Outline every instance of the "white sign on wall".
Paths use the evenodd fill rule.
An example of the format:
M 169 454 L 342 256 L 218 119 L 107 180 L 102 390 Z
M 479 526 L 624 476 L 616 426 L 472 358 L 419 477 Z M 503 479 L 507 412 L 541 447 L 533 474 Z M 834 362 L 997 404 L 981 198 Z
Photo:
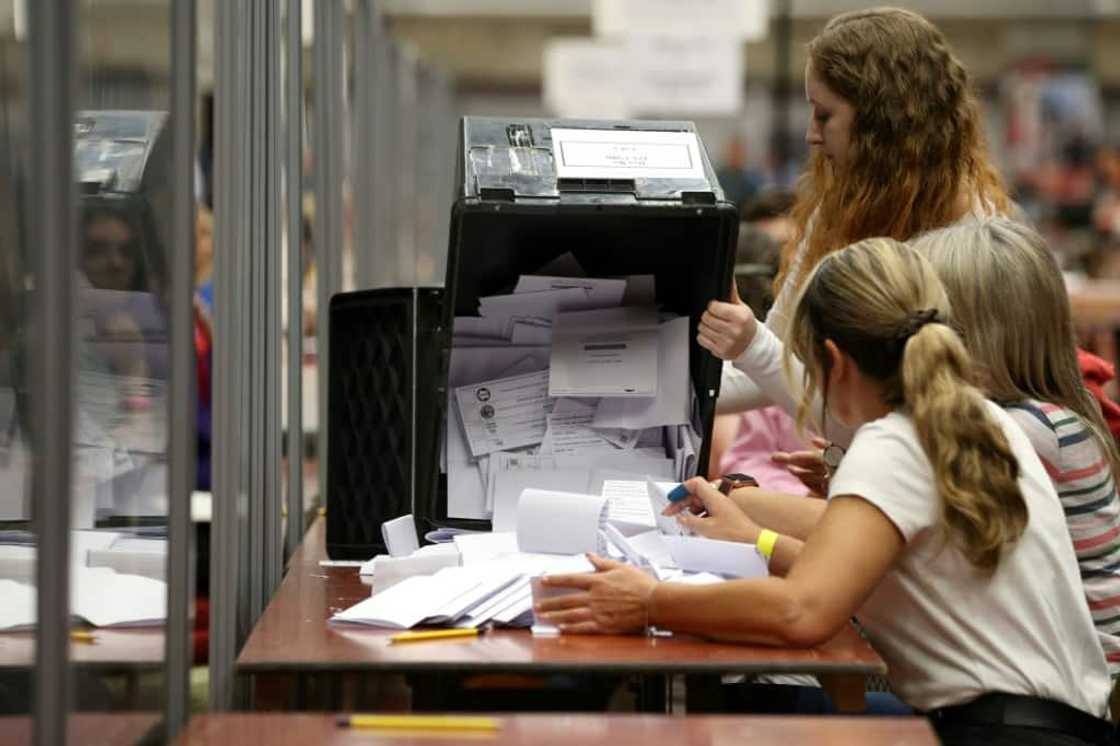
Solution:
M 543 50 L 542 85 L 544 102 L 554 114 L 561 117 L 604 118 L 629 118 L 632 114 L 626 99 L 628 80 L 626 50 L 624 44 L 581 38 L 561 39 L 550 41 Z
M 743 42 L 766 38 L 769 15 L 769 0 L 592 0 L 592 28 L 595 36 L 614 37 L 655 36 L 697 36 L 733 38 Z
M 743 49 L 740 42 L 725 38 L 689 38 L 639 37 L 616 41 L 584 39 L 563 39 L 552 42 L 545 48 L 543 64 L 543 94 L 546 105 L 557 116 L 609 119 L 637 116 L 684 116 L 733 114 L 741 110 L 744 72 Z
M 631 84 L 627 86 L 630 108 L 642 115 L 721 115 L 738 113 L 742 105 L 745 69 L 744 54 L 741 42 L 730 38 L 636 37 L 627 40 L 628 75 Z

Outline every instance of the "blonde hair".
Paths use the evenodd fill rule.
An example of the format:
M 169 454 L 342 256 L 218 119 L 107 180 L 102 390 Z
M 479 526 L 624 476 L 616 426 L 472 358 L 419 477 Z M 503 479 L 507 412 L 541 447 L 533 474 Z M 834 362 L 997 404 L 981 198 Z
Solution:
M 977 364 L 978 381 L 989 397 L 1002 404 L 1032 399 L 1064 407 L 1074 412 L 1090 430 L 1116 476 L 1120 477 L 1120 455 L 1105 423 L 1098 403 L 1083 384 L 1077 354 L 1070 303 L 1060 269 L 1044 238 L 1030 227 L 1005 218 L 995 218 L 934 231 L 914 239 L 910 245 L 931 261 L 951 299 L 956 327 Z
M 984 395 L 972 383 L 972 362 L 959 336 L 947 325 L 951 304 L 931 264 L 912 248 L 887 237 L 858 242 L 823 259 L 806 283 L 793 315 L 784 356 L 788 376 L 793 355 L 805 362 L 804 392 L 797 421 L 803 424 L 812 399 L 820 386 L 826 403 L 830 361 L 824 342 L 829 339 L 854 360 L 861 373 L 882 384 L 886 404 L 908 408 L 921 445 L 932 466 L 937 494 L 941 497 L 940 528 L 974 566 L 989 572 L 995 568 L 1005 546 L 1021 537 L 1028 520 L 1028 509 L 1018 484 L 1019 465 L 1000 426 L 989 415 Z
M 825 255 L 858 240 L 879 235 L 904 240 L 922 232 L 949 224 L 960 217 L 962 200 L 986 213 L 1005 213 L 1010 202 L 988 154 L 979 111 L 966 71 L 939 30 L 919 14 L 895 8 L 874 8 L 834 16 L 808 46 L 811 71 L 833 92 L 855 108 L 850 137 L 850 154 L 841 172 L 821 153 L 815 151 L 799 184 L 791 215 L 797 229 L 783 250 L 781 271 L 775 281 L 775 293 L 790 279 L 796 288 Z M 807 245 L 796 276 L 788 277 L 799 245 L 807 236 Z

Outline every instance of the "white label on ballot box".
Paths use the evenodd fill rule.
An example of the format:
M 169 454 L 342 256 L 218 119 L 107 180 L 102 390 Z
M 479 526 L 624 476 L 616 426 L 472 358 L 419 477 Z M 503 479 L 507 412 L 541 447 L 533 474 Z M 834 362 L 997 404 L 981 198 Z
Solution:
M 696 133 L 623 130 L 586 130 L 553 128 L 551 132 L 558 178 L 605 178 L 628 179 L 644 178 L 705 179 Z

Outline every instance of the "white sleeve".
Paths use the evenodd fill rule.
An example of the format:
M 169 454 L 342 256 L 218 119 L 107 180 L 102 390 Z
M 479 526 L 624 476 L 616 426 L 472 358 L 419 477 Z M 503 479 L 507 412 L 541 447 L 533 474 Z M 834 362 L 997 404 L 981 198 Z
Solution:
M 829 486 L 829 498 L 847 495 L 856 496 L 875 506 L 889 519 L 908 542 L 920 531 L 935 523 L 939 504 L 933 484 L 933 473 L 915 437 L 897 431 L 897 422 L 886 425 L 885 419 L 864 425 L 858 439 L 845 455 Z
M 792 417 L 796 417 L 801 391 L 791 392 L 783 371 L 783 358 L 784 346 L 780 338 L 765 325 L 759 325 L 753 340 L 743 353 L 734 363 L 735 368 L 749 376 L 765 397 Z M 825 437 L 843 447 L 848 447 L 855 432 L 827 414 L 824 425 Z M 799 384 L 804 378 L 804 365 L 794 356 L 791 360 L 792 381 Z M 811 412 L 819 415 L 822 408 L 822 400 L 818 392 L 811 405 Z
M 716 415 L 733 414 L 773 404 L 749 376 L 734 367 L 732 363 L 725 361 L 722 368 L 720 392 L 717 400 L 716 409 Z

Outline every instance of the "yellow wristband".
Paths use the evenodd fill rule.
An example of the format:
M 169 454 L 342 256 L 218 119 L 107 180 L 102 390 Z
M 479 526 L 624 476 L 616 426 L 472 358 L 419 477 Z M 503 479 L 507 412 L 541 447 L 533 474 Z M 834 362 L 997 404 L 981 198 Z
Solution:
M 762 529 L 756 541 L 756 546 L 761 553 L 769 560 L 773 553 L 778 537 L 777 533 L 769 529 Z

